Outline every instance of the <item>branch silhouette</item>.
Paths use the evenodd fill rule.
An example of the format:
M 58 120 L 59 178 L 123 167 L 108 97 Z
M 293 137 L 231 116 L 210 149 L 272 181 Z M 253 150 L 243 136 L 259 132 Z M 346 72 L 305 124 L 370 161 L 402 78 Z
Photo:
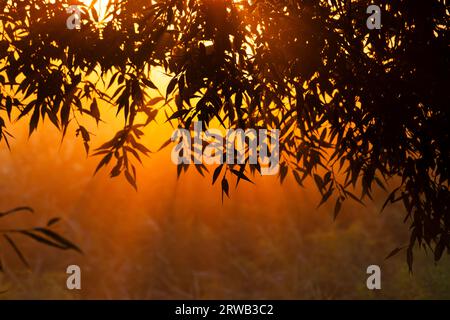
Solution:
M 24 254 L 15 240 L 15 236 L 19 235 L 23 236 L 45 245 L 62 250 L 73 250 L 82 253 L 81 249 L 76 245 L 51 229 L 56 224 L 60 221 L 60 218 L 51 218 L 46 225 L 47 226 L 23 229 L 19 228 L 0 229 L 0 234 L 5 242 L 11 247 L 24 266 L 25 265 L 28 269 L 30 266 Z M 18 207 L 4 212 L 0 212 L 0 219 L 4 218 L 4 217 L 26 212 L 30 213 L 34 213 L 33 209 L 29 207 Z M 4 272 L 4 265 L 0 256 L 0 272 Z

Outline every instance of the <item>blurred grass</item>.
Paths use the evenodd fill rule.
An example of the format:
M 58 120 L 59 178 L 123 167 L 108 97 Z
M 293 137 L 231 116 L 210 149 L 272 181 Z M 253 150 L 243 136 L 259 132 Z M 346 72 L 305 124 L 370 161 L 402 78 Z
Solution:
M 384 193 L 376 194 L 376 200 L 365 207 L 354 204 L 346 204 L 341 215 L 335 223 L 332 218 L 332 204 L 316 209 L 319 199 L 315 189 L 299 189 L 290 177 L 281 187 L 274 178 L 259 178 L 256 185 L 241 185 L 222 206 L 218 186 L 211 187 L 211 178 L 203 179 L 192 170 L 177 182 L 175 166 L 170 162 L 169 150 L 152 156 L 139 172 L 139 193 L 134 192 L 122 179 L 110 180 L 105 172 L 92 178 L 97 159 L 86 159 L 81 142 L 69 137 L 62 147 L 58 146 L 59 137 L 55 131 L 47 128 L 27 141 L 26 132 L 17 130 L 12 152 L 0 150 L 0 209 L 26 204 L 34 207 L 37 213 L 34 217 L 20 215 L 1 222 L 6 225 L 43 224 L 51 217 L 61 216 L 65 219 L 58 229 L 82 247 L 84 255 L 57 251 L 17 238 L 33 267 L 28 272 L 5 245 L 0 242 L 0 251 L 6 262 L 6 275 L 0 275 L 0 290 L 9 289 L 0 299 L 305 299 L 450 299 L 450 261 L 447 256 L 436 266 L 431 255 L 416 251 L 413 275 L 409 274 L 403 252 L 386 262 L 385 258 L 393 249 L 408 242 L 408 227 L 402 223 L 403 212 L 401 207 L 390 207 L 380 215 L 379 210 L 385 197 Z M 82 292 L 76 293 L 65 290 L 65 268 L 72 263 L 82 267 Z M 382 267 L 382 291 L 372 292 L 366 289 L 366 269 L 371 263 Z M 161 142 L 168 138 L 158 136 Z

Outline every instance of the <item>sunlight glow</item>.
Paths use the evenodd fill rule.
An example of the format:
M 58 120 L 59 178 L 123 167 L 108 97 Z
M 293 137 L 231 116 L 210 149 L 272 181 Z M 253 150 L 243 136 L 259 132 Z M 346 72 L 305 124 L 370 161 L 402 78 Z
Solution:
M 106 11 L 109 0 L 82 0 L 82 1 L 86 6 L 90 6 L 91 4 L 95 2 L 94 7 L 98 14 L 99 20 L 99 22 L 105 22 L 107 21 L 103 21 L 105 17 L 107 12 Z

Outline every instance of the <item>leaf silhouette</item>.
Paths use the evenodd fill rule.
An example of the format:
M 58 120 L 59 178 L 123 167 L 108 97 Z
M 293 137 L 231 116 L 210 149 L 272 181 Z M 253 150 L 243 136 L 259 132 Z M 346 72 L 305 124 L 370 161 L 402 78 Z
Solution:
M 1 218 L 5 216 L 20 212 L 24 212 L 34 213 L 34 210 L 32 208 L 28 207 L 20 207 L 4 212 L 0 212 L 0 218 Z
M 222 203 L 224 198 L 223 195 L 225 194 L 228 198 L 229 196 L 229 184 L 227 179 L 225 177 L 222 181 L 221 185 L 222 187 Z
M 8 235 L 4 234 L 4 237 L 13 249 L 14 250 L 16 254 L 25 266 L 28 268 L 30 267 L 27 261 L 21 251 L 12 239 Z
M 384 259 L 387 260 L 398 254 L 400 252 L 406 248 L 404 247 L 400 247 L 402 248 L 396 248 Z

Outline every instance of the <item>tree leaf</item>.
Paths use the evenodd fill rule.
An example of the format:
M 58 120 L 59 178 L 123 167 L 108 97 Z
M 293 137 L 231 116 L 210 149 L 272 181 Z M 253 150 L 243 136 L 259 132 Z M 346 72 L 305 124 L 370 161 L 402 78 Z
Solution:
M 400 252 L 406 248 L 404 247 L 399 247 L 401 248 L 396 248 L 384 259 L 387 260 L 398 254 Z
M 43 228 L 35 228 L 32 230 L 39 232 L 48 237 L 55 242 L 59 244 L 67 249 L 71 249 L 76 251 L 80 253 L 82 253 L 81 249 L 70 241 L 53 231 L 49 229 Z
M 52 226 L 56 224 L 60 221 L 61 221 L 61 218 L 57 217 L 50 219 L 47 223 L 47 227 L 48 227 Z
M 214 185 L 218 178 L 220 174 L 223 167 L 223 163 L 222 165 L 218 166 L 215 170 L 213 174 L 213 180 L 212 184 Z
M 27 261 L 21 251 L 12 239 L 6 234 L 4 234 L 4 237 L 13 249 L 14 250 L 16 254 L 25 266 L 28 268 L 30 267 Z
M 339 198 L 338 198 L 335 205 L 334 212 L 334 220 L 336 220 L 342 208 L 342 200 Z
M 224 195 L 225 194 L 228 198 L 229 196 L 229 184 L 227 179 L 225 177 L 222 181 L 222 201 L 223 203 Z
M 0 218 L 4 217 L 5 216 L 19 212 L 21 212 L 25 211 L 30 213 L 34 213 L 34 210 L 32 208 L 28 207 L 18 207 L 16 208 L 15 208 L 6 212 L 0 213 Z

